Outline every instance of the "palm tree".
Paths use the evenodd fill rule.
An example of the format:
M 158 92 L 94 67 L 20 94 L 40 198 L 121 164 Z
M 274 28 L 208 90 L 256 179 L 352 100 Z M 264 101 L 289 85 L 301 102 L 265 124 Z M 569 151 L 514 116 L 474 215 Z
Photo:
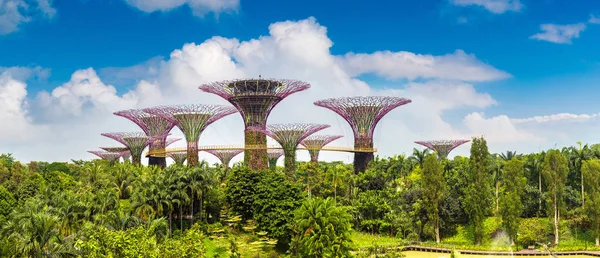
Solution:
M 518 158 L 520 156 L 519 154 L 518 156 L 516 151 L 507 151 L 504 153 L 500 153 L 499 155 L 502 160 L 507 161 L 508 161 L 514 158 Z
M 582 208 L 586 207 L 585 206 L 584 177 L 581 168 L 584 160 L 589 160 L 592 156 L 592 152 L 589 148 L 587 144 L 582 146 L 582 142 L 578 141 L 576 146 L 570 147 L 567 156 L 568 159 L 574 169 L 581 177 L 581 194 Z
M 408 158 L 416 162 L 421 167 L 423 167 L 423 164 L 426 156 L 430 153 L 430 149 L 426 148 L 421 151 L 415 148 L 413 148 L 413 153 L 411 157 Z
M 542 164 L 545 156 L 545 152 L 540 152 L 542 153 L 538 153 L 531 155 L 526 164 L 525 169 L 530 172 L 529 173 L 533 175 L 537 174 L 538 176 L 538 190 L 539 194 L 538 201 L 538 216 L 541 216 L 542 208 Z

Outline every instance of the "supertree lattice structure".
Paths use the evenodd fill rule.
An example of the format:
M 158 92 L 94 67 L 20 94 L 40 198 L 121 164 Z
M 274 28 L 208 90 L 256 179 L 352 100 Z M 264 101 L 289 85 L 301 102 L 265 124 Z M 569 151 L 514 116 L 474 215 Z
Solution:
M 255 131 L 248 129 L 251 127 L 266 128 L 266 123 L 269 115 L 273 108 L 285 98 L 294 93 L 310 88 L 310 84 L 301 81 L 291 80 L 269 79 L 258 78 L 260 79 L 246 79 L 221 81 L 203 85 L 199 87 L 202 91 L 215 94 L 225 99 L 235 106 L 242 116 L 245 124 L 245 142 L 246 148 L 244 156 L 244 161 L 252 170 L 263 170 L 267 168 L 268 160 L 266 148 L 255 148 L 251 149 L 247 146 L 266 146 L 267 142 L 266 136 Z
M 154 137 L 161 135 L 165 137 L 158 137 L 150 144 L 149 151 L 157 151 L 164 150 L 166 146 L 166 136 L 177 123 L 166 119 L 162 117 L 145 112 L 141 109 L 129 109 L 115 112 L 112 114 L 123 117 L 137 124 L 147 136 Z M 167 166 L 165 157 L 148 156 L 148 164 L 163 167 Z
M 320 150 L 326 145 L 338 139 L 344 137 L 341 135 L 311 135 L 299 143 L 304 146 L 309 152 L 311 158 L 311 162 L 318 163 L 318 158 Z
M 436 152 L 438 156 L 438 158 L 443 159 L 447 158 L 447 157 L 451 151 L 461 145 L 466 143 L 470 141 L 471 140 L 434 140 L 432 141 L 415 141 L 415 143 L 426 147 Z
M 205 152 L 209 153 L 217 157 L 222 163 L 222 164 L 225 168 L 229 168 L 229 164 L 232 159 L 239 154 L 245 151 L 243 150 L 205 150 Z
M 124 154 L 120 157 L 122 157 L 124 161 L 129 161 L 131 155 L 128 148 L 126 147 L 101 147 L 99 148 L 108 152 L 115 152 L 119 153 L 124 152 Z
M 112 133 L 103 133 L 100 135 L 110 138 L 119 142 L 128 148 L 131 154 L 132 158 L 132 164 L 137 166 L 141 165 L 141 158 L 143 150 L 156 138 L 148 136 L 142 132 L 114 132 Z M 163 136 L 156 136 L 159 137 L 165 137 Z
M 87 151 L 101 158 L 102 159 L 107 160 L 109 161 L 111 166 L 122 156 L 128 151 L 118 152 L 98 151 Z
M 388 113 L 392 110 L 400 106 L 410 103 L 410 99 L 397 97 L 377 96 L 368 96 L 366 97 L 354 97 L 332 98 L 314 102 L 315 105 L 329 109 L 341 116 L 348 122 L 354 133 L 354 145 L 357 150 L 364 149 L 373 149 L 373 133 L 378 122 Z M 365 171 L 369 162 L 374 158 L 373 152 L 355 152 L 354 161 L 354 169 L 356 173 Z
M 209 125 L 223 117 L 237 112 L 236 108 L 227 106 L 215 105 L 192 104 L 190 105 L 162 106 L 144 109 L 145 112 L 162 117 L 177 124 L 175 125 L 184 133 L 187 143 L 187 163 L 189 167 L 195 167 L 198 163 L 198 141 L 201 134 L 206 128 Z
M 179 165 L 183 165 L 183 164 L 187 158 L 187 152 L 170 152 L 166 155 L 173 159 L 176 164 Z
M 269 161 L 269 169 L 271 170 L 275 170 L 277 165 L 277 162 L 280 157 L 284 155 L 284 151 L 281 149 L 268 149 L 267 152 L 268 159 Z
M 294 123 L 290 124 L 273 124 L 269 125 L 265 128 L 257 127 L 249 127 L 249 129 L 257 131 L 267 135 L 279 143 L 282 147 L 284 151 L 284 162 L 286 174 L 291 178 L 295 178 L 296 149 L 300 142 L 309 136 L 323 129 L 330 127 L 330 125 L 320 124 L 313 124 Z

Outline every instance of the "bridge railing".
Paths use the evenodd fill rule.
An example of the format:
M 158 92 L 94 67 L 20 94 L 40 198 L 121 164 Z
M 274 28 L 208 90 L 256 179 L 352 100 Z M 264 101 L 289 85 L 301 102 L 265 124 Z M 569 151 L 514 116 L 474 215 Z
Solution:
M 278 145 L 250 145 L 246 146 L 234 145 L 207 145 L 205 146 L 199 146 L 198 149 L 200 151 L 213 150 L 248 150 L 271 149 L 282 149 L 282 147 Z M 332 146 L 326 146 L 320 149 L 322 151 L 350 152 L 354 153 L 359 152 L 366 153 L 370 153 L 377 152 L 377 148 L 356 148 L 352 147 Z M 182 147 L 177 148 L 171 148 L 159 150 L 154 150 L 146 152 L 145 155 L 146 157 L 150 156 L 157 157 L 165 157 L 166 153 L 181 152 L 186 152 L 188 148 Z M 319 148 L 312 148 L 298 147 L 297 150 L 316 150 Z

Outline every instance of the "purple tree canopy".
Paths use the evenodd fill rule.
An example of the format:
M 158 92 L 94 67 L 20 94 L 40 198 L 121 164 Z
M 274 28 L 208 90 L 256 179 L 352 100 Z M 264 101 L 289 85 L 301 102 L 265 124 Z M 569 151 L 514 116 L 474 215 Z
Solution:
M 446 158 L 451 151 L 461 145 L 466 143 L 470 141 L 471 140 L 435 140 L 431 141 L 415 141 L 415 143 L 426 147 L 436 152 L 440 158 Z
M 344 118 L 349 124 L 353 130 L 355 139 L 367 139 L 372 141 L 374 129 L 383 116 L 384 116 L 392 110 L 400 106 L 410 103 L 410 99 L 397 97 L 379 96 L 367 96 L 365 97 L 354 97 L 332 98 L 314 102 L 315 105 L 330 109 Z
M 310 84 L 301 81 L 293 80 L 267 79 L 258 78 L 260 79 L 250 79 L 230 80 L 215 82 L 203 85 L 198 88 L 202 91 L 215 94 L 225 99 L 235 106 L 242 116 L 246 127 L 255 126 L 265 126 L 268 117 L 271 111 L 278 103 L 291 94 L 310 88 Z
M 279 142 L 283 149 L 288 151 L 295 150 L 298 144 L 307 137 L 315 133 L 316 132 L 324 129 L 330 127 L 330 125 L 320 124 L 293 123 L 291 124 L 269 124 L 266 128 L 256 127 L 251 127 L 247 129 L 257 131 L 267 135 L 272 138 L 276 141 Z

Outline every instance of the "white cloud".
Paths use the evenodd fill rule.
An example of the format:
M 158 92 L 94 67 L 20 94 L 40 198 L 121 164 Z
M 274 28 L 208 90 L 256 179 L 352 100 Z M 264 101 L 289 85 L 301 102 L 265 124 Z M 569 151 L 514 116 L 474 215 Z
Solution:
M 52 19 L 55 15 L 57 11 L 53 8 L 51 0 L 0 0 L 0 35 L 8 34 L 17 31 L 22 24 L 32 21 L 35 16 L 41 15 L 45 18 Z
M 500 14 L 504 13 L 508 11 L 520 11 L 524 6 L 520 2 L 520 0 L 450 0 L 455 5 L 462 6 L 466 6 L 473 5 L 482 7 L 489 11 L 493 13 Z
M 589 19 L 588 22 L 589 23 L 596 24 L 600 24 L 600 17 L 597 16 L 593 14 L 591 14 Z
M 573 38 L 579 38 L 579 34 L 586 29 L 586 25 L 582 23 L 578 23 L 576 24 L 559 25 L 555 24 L 544 24 L 540 25 L 541 32 L 530 36 L 531 39 L 546 41 L 559 44 L 571 44 Z
M 40 93 L 27 104 L 25 82 L 11 78 L 0 83 L 0 92 L 11 104 L 1 108 L 10 108 L 12 116 L 3 121 L 23 125 L 16 132 L 35 136 L 35 140 L 27 139 L 12 139 L 11 145 L 0 145 L 0 153 L 12 151 L 19 160 L 47 160 L 92 159 L 85 151 L 118 144 L 98 134 L 111 131 L 139 131 L 136 125 L 111 113 L 121 109 L 148 107 L 162 104 L 207 103 L 227 103 L 215 95 L 202 92 L 197 88 L 200 84 L 217 80 L 262 76 L 266 78 L 292 78 L 308 82 L 313 86 L 308 90 L 294 94 L 279 104 L 270 115 L 269 123 L 301 122 L 326 123 L 332 125 L 324 134 L 342 134 L 346 136 L 332 145 L 353 146 L 352 134 L 346 122 L 333 112 L 313 105 L 314 101 L 328 97 L 370 95 L 386 95 L 408 97 L 414 101 L 387 114 L 375 130 L 375 142 L 379 155 L 386 156 L 411 151 L 415 140 L 466 138 L 477 135 L 489 137 L 491 151 L 503 151 L 504 143 L 520 151 L 537 144 L 547 144 L 556 134 L 551 127 L 519 122 L 505 116 L 486 118 L 482 112 L 490 106 L 499 104 L 492 96 L 479 90 L 467 81 L 486 81 L 503 78 L 508 74 L 460 51 L 442 56 L 427 56 L 404 52 L 405 56 L 413 57 L 417 61 L 406 62 L 398 58 L 384 58 L 389 65 L 369 66 L 369 72 L 386 77 L 391 74 L 401 79 L 428 78 L 403 84 L 388 81 L 378 87 L 372 87 L 357 78 L 357 65 L 349 66 L 343 60 L 355 54 L 335 56 L 329 50 L 333 43 L 328 37 L 326 28 L 310 18 L 296 22 L 287 21 L 271 24 L 268 35 L 245 41 L 215 37 L 198 44 L 191 43 L 173 51 L 167 59 L 150 64 L 156 71 L 129 90 L 120 89 L 102 80 L 92 68 L 75 71 L 70 80 L 50 91 Z M 243 143 L 243 123 L 240 114 L 233 114 L 208 127 L 199 140 L 201 145 L 227 145 Z M 351 161 L 352 153 L 322 152 L 321 159 Z M 454 123 L 444 115 L 448 112 L 469 112 L 462 122 Z M 461 147 L 454 154 L 468 155 L 468 147 Z M 470 75 L 452 76 L 445 69 L 453 69 L 454 73 L 471 73 Z M 304 151 L 298 153 L 300 160 L 308 160 L 308 154 Z M 209 154 L 200 154 L 212 163 L 217 160 Z M 182 136 L 181 132 L 175 128 L 172 136 Z M 173 146 L 184 146 L 186 142 L 180 141 Z M 148 71 L 140 66 L 136 66 L 136 71 Z M 363 57 L 368 59 L 373 57 L 366 53 Z M 118 69 L 114 69 L 112 74 L 120 74 Z M 401 74 L 400 67 L 409 71 Z M 241 154 L 234 161 L 243 159 Z M 578 128 L 569 130 L 575 133 Z
M 403 51 L 399 52 L 382 51 L 371 54 L 359 54 L 349 53 L 339 59 L 340 64 L 353 76 L 369 73 L 374 73 L 385 78 L 394 79 L 404 78 L 412 80 L 420 78 L 428 79 L 433 78 L 469 81 L 488 81 L 502 79 L 509 77 L 509 74 L 484 63 L 471 54 L 466 54 L 463 50 L 458 50 L 453 53 L 441 56 L 423 55 Z
M 564 113 L 555 114 L 544 116 L 536 116 L 528 118 L 518 119 L 510 119 L 514 123 L 525 123 L 534 122 L 538 123 L 561 122 L 586 122 L 592 119 L 597 119 L 600 115 L 600 113 L 592 114 L 578 114 Z
M 239 0 L 124 0 L 130 5 L 144 12 L 167 11 L 186 5 L 191 8 L 195 15 L 202 16 L 209 12 L 213 12 L 218 13 L 238 9 L 240 4 Z

